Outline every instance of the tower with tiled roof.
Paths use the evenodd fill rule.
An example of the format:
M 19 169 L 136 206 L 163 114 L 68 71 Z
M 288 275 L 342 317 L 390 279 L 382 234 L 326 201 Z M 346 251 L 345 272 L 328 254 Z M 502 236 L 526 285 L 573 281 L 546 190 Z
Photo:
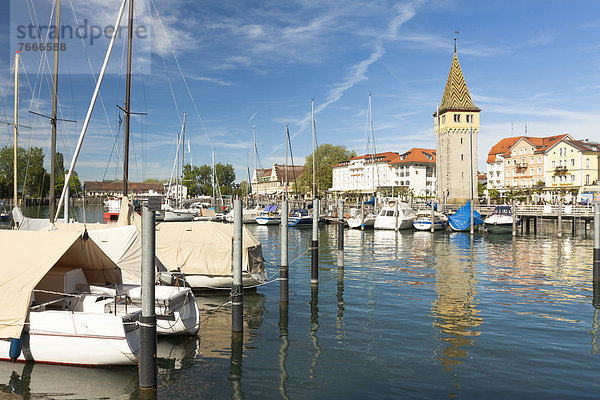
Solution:
M 437 197 L 439 202 L 453 204 L 464 204 L 470 197 L 469 189 L 473 190 L 473 200 L 477 200 L 477 149 L 479 126 L 479 115 L 480 109 L 473 103 L 459 63 L 455 45 L 454 53 L 447 81 L 441 103 L 434 114 L 434 125 L 437 143 L 437 161 L 436 165 L 437 183 Z

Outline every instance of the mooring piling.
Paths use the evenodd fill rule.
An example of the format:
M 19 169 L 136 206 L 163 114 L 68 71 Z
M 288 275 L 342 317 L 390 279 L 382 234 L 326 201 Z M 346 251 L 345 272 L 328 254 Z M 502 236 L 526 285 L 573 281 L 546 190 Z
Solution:
M 435 218 L 435 210 L 434 199 L 432 199 L 431 202 L 431 221 L 430 232 L 433 233 L 434 233 L 435 227 L 434 228 Z
M 517 219 L 517 215 L 516 204 L 514 197 L 512 200 L 512 236 L 516 236 Z
M 319 199 L 313 199 L 313 208 L 312 235 L 311 260 L 311 285 L 318 285 L 318 232 L 319 210 Z
M 281 212 L 281 227 L 280 232 L 281 252 L 280 275 L 279 283 L 280 285 L 280 303 L 288 303 L 289 299 L 289 277 L 288 254 L 288 201 L 284 200 L 282 203 Z
M 232 334 L 233 336 L 237 335 L 242 336 L 243 332 L 243 295 L 242 272 L 242 235 L 243 231 L 242 210 L 241 200 L 239 198 L 234 200 L 234 216 L 233 239 L 233 279 L 231 296 L 232 298 Z
M 557 226 L 557 234 L 560 239 L 562 236 L 562 204 L 561 200 L 558 201 Z
M 345 223 L 343 209 L 343 200 L 340 198 L 338 202 L 338 227 L 337 232 L 338 236 L 337 240 L 338 248 L 338 267 L 344 267 L 344 227 Z M 364 223 L 364 218 L 363 221 Z
M 397 232 L 399 229 L 399 217 L 398 210 L 399 212 L 398 203 L 399 199 L 396 199 L 398 200 L 394 202 L 394 215 L 395 221 L 394 230 Z
M 142 304 L 142 311 L 139 321 L 139 332 L 140 336 L 139 353 L 139 386 L 143 389 L 155 389 L 157 385 L 157 339 L 155 305 L 155 209 L 150 209 L 148 205 L 144 205 L 142 211 Z

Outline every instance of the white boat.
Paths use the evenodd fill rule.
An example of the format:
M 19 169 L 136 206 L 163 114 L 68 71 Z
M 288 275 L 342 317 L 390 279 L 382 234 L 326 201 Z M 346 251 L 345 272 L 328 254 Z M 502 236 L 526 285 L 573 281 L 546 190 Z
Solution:
M 422 210 L 417 213 L 416 218 L 413 223 L 413 227 L 418 230 L 425 231 L 431 231 L 431 210 Z M 443 214 L 436 211 L 434 214 L 434 230 L 445 230 L 448 225 L 448 221 L 447 217 Z
M 268 205 L 255 217 L 256 223 L 260 225 L 280 225 L 281 217 L 278 211 L 278 205 Z
M 121 272 L 114 262 L 92 241 L 83 235 L 73 232 L 0 231 L 0 246 L 3 256 L 0 278 L 0 308 L 0 359 L 81 365 L 119 365 L 136 363 L 139 346 L 138 312 L 116 313 L 113 305 L 119 300 L 109 296 L 90 293 L 89 285 L 121 284 Z M 35 243 L 35 251 L 31 251 L 31 243 Z
M 384 206 L 376 218 L 374 226 L 375 229 L 383 229 L 392 230 L 396 229 L 396 206 L 394 201 L 390 201 Z M 397 219 L 397 223 L 398 229 L 407 229 L 412 228 L 413 222 L 416 217 L 414 210 L 412 210 L 408 204 L 398 201 L 397 212 L 398 210 Z
M 168 222 L 180 222 L 191 221 L 198 215 L 194 211 L 186 209 L 165 209 L 164 213 L 164 217 L 163 221 Z
M 136 225 L 109 225 L 103 224 L 57 223 L 50 226 L 48 220 L 35 220 L 25 217 L 19 212 L 13 211 L 20 222 L 19 230 L 49 230 L 61 232 L 77 232 L 81 234 L 86 233 L 121 270 L 123 285 L 116 285 L 111 288 L 95 288 L 95 292 L 101 292 L 108 296 L 123 295 L 128 295 L 132 304 L 131 310 L 138 309 L 141 304 L 141 292 L 139 288 L 141 280 L 141 236 Z M 186 334 L 197 334 L 199 327 L 199 312 L 191 289 L 179 286 L 173 286 L 155 285 L 155 310 L 157 317 L 157 333 L 161 335 Z M 166 271 L 165 267 L 156 259 L 157 272 Z M 122 209 L 120 213 L 127 215 L 126 211 Z
M 484 220 L 484 225 L 487 232 L 492 233 L 512 233 L 513 217 L 512 208 L 509 206 L 496 206 L 492 214 Z M 521 223 L 519 219 L 517 219 L 517 223 Z
M 350 217 L 347 221 L 349 228 L 353 229 L 366 228 L 373 228 L 376 220 L 376 215 L 369 213 L 364 219 L 360 216 L 356 216 Z
M 232 252 L 233 225 L 213 222 L 196 221 L 185 223 L 159 223 L 156 227 L 156 255 L 160 262 L 169 271 L 160 274 L 161 282 L 171 284 L 179 279 L 181 284 L 189 286 L 194 289 L 231 289 L 233 281 Z M 267 278 L 265 269 L 261 243 L 245 228 L 243 230 L 242 279 L 245 288 L 254 287 L 266 282 Z
M 253 224 L 257 223 L 256 218 L 255 220 L 257 213 L 260 211 L 256 208 L 252 209 L 243 209 L 242 212 L 242 219 L 244 224 Z M 232 209 L 225 217 L 226 222 L 233 223 L 234 221 L 234 210 Z
M 135 310 L 141 308 L 141 291 L 140 287 L 141 277 L 142 250 L 141 235 L 136 225 L 128 225 L 112 227 L 107 227 L 103 224 L 88 224 L 72 223 L 66 224 L 56 223 L 52 228 L 57 230 L 83 233 L 84 231 L 121 270 L 123 284 L 111 288 L 101 287 L 93 287 L 95 292 L 100 292 L 110 296 L 121 295 L 127 295 L 131 302 L 130 309 Z M 162 335 L 193 335 L 197 333 L 199 328 L 199 311 L 191 289 L 180 285 L 169 286 L 161 285 L 155 285 L 155 312 L 157 316 L 157 334 Z M 157 257 L 155 261 L 156 272 L 166 272 L 165 268 Z

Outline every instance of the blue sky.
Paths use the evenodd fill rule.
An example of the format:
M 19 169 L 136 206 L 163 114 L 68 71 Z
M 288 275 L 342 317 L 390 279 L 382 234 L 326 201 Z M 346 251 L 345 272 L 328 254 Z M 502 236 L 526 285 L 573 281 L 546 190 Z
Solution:
M 318 143 L 342 144 L 360 154 L 364 154 L 369 91 L 373 93 L 373 118 L 377 151 L 405 151 L 413 147 L 435 148 L 432 114 L 441 100 L 452 57 L 454 31 L 458 31 L 458 57 L 475 104 L 482 109 L 478 156 L 480 170 L 485 171 L 485 159 L 491 146 L 503 137 L 524 134 L 539 136 L 568 133 L 577 138 L 600 139 L 600 3 L 596 1 L 334 1 L 259 1 L 255 2 L 175 0 L 136 0 L 136 23 L 145 26 L 150 35 L 134 47 L 133 111 L 149 114 L 133 118 L 130 179 L 169 178 L 173 165 L 176 133 L 180 129 L 183 111 L 187 113 L 187 131 L 191 153 L 184 156 L 197 164 L 211 163 L 211 146 L 218 162 L 234 164 L 239 181 L 246 178 L 246 159 L 253 169 L 252 126 L 256 127 L 257 146 L 263 168 L 284 161 L 284 126 L 288 122 L 296 165 L 311 151 L 310 109 L 314 97 Z M 124 101 L 124 39 L 117 41 L 101 92 L 104 107 L 97 103 L 76 169 L 84 180 L 120 178 L 121 172 L 122 131 L 118 132 L 118 105 Z M 59 103 L 63 118 L 78 120 L 77 124 L 63 123 L 59 129 L 58 150 L 71 157 L 94 88 L 89 65 L 98 73 L 109 40 L 101 38 L 85 48 L 75 39 L 60 57 Z M 21 144 L 48 147 L 50 127 L 47 121 L 29 114 L 28 110 L 50 114 L 49 74 L 52 57 L 40 66 L 40 52 L 24 51 L 22 60 L 27 74 L 21 77 L 20 119 L 34 129 L 21 131 Z M 12 82 L 10 76 L 18 24 L 50 20 L 51 0 L 14 0 L 0 4 L 0 14 L 7 18 L 0 31 L 2 54 L 0 58 L 0 121 L 12 120 Z M 121 0 L 63 0 L 63 25 L 87 19 L 90 25 L 104 27 L 114 24 Z M 0 146 L 13 143 L 10 129 L 4 127 Z

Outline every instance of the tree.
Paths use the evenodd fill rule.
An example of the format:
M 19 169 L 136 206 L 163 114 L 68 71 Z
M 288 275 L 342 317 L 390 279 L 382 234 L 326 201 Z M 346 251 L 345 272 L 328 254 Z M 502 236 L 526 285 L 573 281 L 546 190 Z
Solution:
M 235 195 L 242 196 L 246 196 L 250 194 L 251 185 L 250 184 L 247 180 L 242 180 L 239 184 L 237 190 L 235 191 Z
M 317 192 L 320 196 L 327 190 L 332 187 L 332 166 L 356 156 L 356 152 L 348 150 L 345 146 L 341 145 L 323 144 L 316 149 L 316 180 Z M 313 175 L 312 171 L 313 165 L 313 155 L 311 154 L 306 157 L 304 167 L 304 171 L 298 180 L 298 189 L 306 194 L 312 192 L 312 185 Z
M 207 195 L 211 196 L 213 192 L 212 181 L 213 173 L 211 165 L 192 166 L 187 163 L 183 169 L 183 184 L 188 187 L 188 194 L 192 196 Z M 235 174 L 233 165 L 218 163 L 215 165 L 216 177 L 216 183 L 219 187 L 222 195 L 228 195 L 233 193 L 233 184 L 235 180 Z
M 229 195 L 233 194 L 233 186 L 235 179 L 235 173 L 234 168 L 232 164 L 227 164 L 217 163 L 215 166 L 216 176 L 217 180 L 216 183 L 219 187 L 222 195 Z
M 18 190 L 23 196 L 34 197 L 43 197 L 49 192 L 49 175 L 43 166 L 44 156 L 42 149 L 38 147 L 32 147 L 27 150 L 19 147 L 17 151 L 17 176 Z M 0 151 L 0 196 L 7 197 L 13 196 L 13 184 L 14 180 L 13 165 L 13 147 L 4 146 Z
M 62 153 L 58 152 L 56 154 L 55 181 L 55 192 L 57 196 L 60 196 L 64 187 L 65 175 L 69 172 L 64 167 L 64 157 Z M 79 179 L 76 171 L 72 171 L 71 180 L 69 186 L 70 191 L 70 195 L 81 194 L 81 183 Z

